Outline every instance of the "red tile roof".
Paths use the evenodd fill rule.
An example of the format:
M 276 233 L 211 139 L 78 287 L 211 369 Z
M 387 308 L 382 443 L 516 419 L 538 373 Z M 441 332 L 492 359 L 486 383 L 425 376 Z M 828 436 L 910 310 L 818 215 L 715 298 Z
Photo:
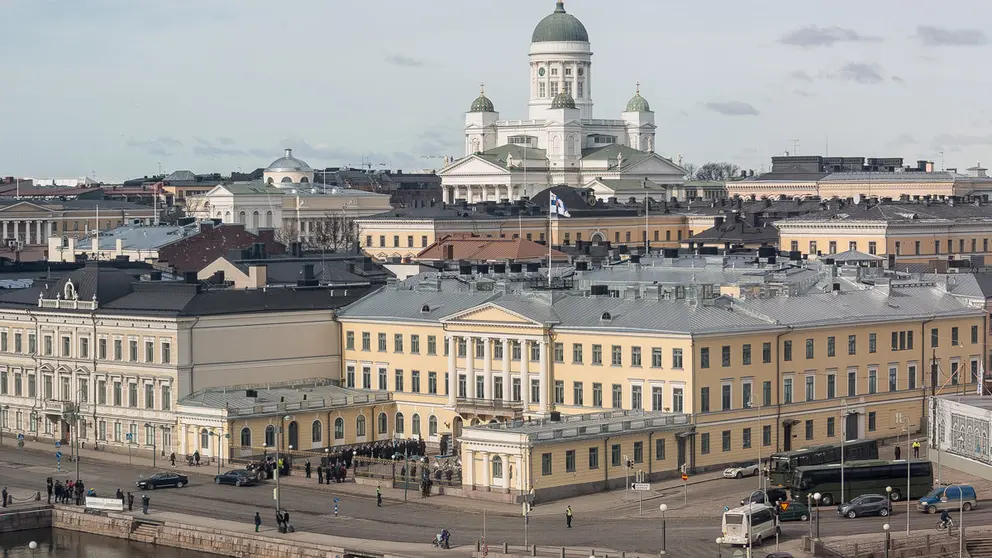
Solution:
M 523 238 L 486 238 L 467 235 L 449 235 L 441 238 L 412 259 L 419 261 L 465 260 L 470 261 L 499 261 L 511 259 L 518 261 L 545 261 L 548 257 L 548 247 Z M 553 261 L 567 261 L 569 256 L 559 251 L 551 250 Z
M 243 224 L 223 224 L 223 225 L 202 229 L 199 233 L 184 238 L 159 249 L 159 261 L 173 268 L 178 272 L 199 271 L 232 249 L 250 248 L 253 243 L 264 243 L 266 254 L 284 254 L 287 246 L 276 241 L 272 230 L 261 230 L 257 235 L 246 230 Z

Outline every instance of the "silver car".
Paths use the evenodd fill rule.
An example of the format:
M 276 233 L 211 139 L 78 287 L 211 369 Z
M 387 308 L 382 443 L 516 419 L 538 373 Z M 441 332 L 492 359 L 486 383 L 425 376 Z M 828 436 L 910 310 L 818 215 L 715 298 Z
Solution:
M 757 476 L 759 472 L 759 466 L 756 464 L 744 464 L 742 465 L 732 466 L 725 469 L 723 473 L 723 478 L 742 478 L 748 476 Z

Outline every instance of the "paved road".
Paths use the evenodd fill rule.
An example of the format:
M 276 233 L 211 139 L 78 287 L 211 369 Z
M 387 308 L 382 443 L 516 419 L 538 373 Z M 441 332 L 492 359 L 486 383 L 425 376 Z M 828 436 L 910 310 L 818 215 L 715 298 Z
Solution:
M 418 500 L 407 503 L 386 501 L 382 508 L 377 508 L 374 499 L 333 492 L 333 485 L 309 487 L 282 486 L 282 505 L 291 512 L 292 523 L 300 530 L 353 537 L 412 542 L 427 542 L 442 525 L 452 531 L 454 544 L 473 544 L 483 533 L 483 514 L 482 503 L 474 512 L 433 507 Z M 594 547 L 656 554 L 661 544 L 660 522 L 657 517 L 618 517 L 625 514 L 606 514 L 602 517 L 587 517 L 577 509 L 572 529 L 565 529 L 564 516 L 532 517 L 528 529 L 528 542 L 547 546 Z M 273 524 L 272 482 L 253 487 L 215 486 L 207 476 L 190 473 L 191 485 L 185 488 L 150 491 L 151 508 L 249 523 L 257 510 L 266 524 Z M 709 502 L 698 516 L 668 518 L 668 549 L 678 549 L 685 558 L 713 558 L 716 549 L 714 541 L 720 532 L 720 521 Z M 16 489 L 43 489 L 46 476 L 68 477 L 72 473 L 57 474 L 49 453 L 0 447 L 0 484 Z M 94 488 L 102 496 L 112 496 L 118 487 L 134 491 L 133 481 L 141 474 L 151 474 L 150 470 L 121 464 L 85 461 L 81 465 L 81 475 L 88 488 Z M 887 521 L 897 530 L 905 526 L 905 511 L 887 519 L 865 518 L 851 521 L 838 518 L 835 512 L 824 510 L 821 520 L 821 535 L 881 532 L 881 525 Z M 487 539 L 492 547 L 505 542 L 523 545 L 524 523 L 522 518 L 489 515 L 485 519 Z M 807 532 L 808 525 L 800 523 L 786 523 L 783 527 L 783 540 L 794 539 Z M 991 507 L 967 514 L 969 524 L 992 523 Z M 934 517 L 914 513 L 911 518 L 917 527 L 929 526 L 937 521 Z M 341 498 L 339 518 L 333 515 L 334 496 Z M 206 473 L 205 467 L 196 472 Z

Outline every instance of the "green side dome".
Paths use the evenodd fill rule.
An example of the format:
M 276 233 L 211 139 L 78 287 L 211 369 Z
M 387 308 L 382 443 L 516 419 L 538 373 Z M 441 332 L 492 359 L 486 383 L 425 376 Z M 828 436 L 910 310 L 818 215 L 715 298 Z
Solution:
M 494 104 L 492 102 L 484 93 L 484 86 L 480 86 L 480 94 L 473 102 L 468 112 L 495 112 Z
M 553 100 L 551 105 L 551 109 L 575 109 L 576 105 L 574 99 L 566 91 L 562 90 Z
M 563 41 L 582 42 L 589 42 L 587 30 L 577 18 L 565 12 L 563 1 L 558 0 L 555 11 L 541 20 L 536 27 L 532 35 L 532 43 L 543 42 L 559 42 Z
M 651 112 L 650 106 L 647 100 L 639 94 L 639 82 L 635 94 L 628 102 L 626 106 L 625 112 Z

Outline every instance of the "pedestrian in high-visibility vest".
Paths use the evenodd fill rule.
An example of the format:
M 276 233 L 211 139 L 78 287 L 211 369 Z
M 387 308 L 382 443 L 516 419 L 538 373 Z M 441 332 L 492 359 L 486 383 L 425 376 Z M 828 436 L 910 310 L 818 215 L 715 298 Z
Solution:
M 912 447 L 914 455 L 914 458 L 919 459 L 920 444 L 918 440 L 912 443 Z
M 567 528 L 571 528 L 572 527 L 571 523 L 572 523 L 573 514 L 570 505 L 566 507 L 566 524 Z

